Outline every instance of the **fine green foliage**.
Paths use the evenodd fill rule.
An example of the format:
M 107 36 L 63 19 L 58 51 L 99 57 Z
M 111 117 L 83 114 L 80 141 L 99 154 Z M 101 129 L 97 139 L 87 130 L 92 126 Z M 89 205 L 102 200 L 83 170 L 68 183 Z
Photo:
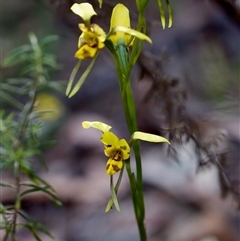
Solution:
M 58 82 L 48 81 L 49 77 L 51 73 L 59 68 L 54 55 L 48 53 L 48 44 L 57 40 L 57 36 L 48 36 L 39 41 L 32 32 L 29 36 L 30 43 L 17 48 L 10 52 L 8 56 L 3 61 L 3 68 L 9 68 L 20 64 L 20 77 L 7 79 L 2 82 L 0 88 L 0 93 L 2 104 L 0 111 L 0 134 L 1 138 L 0 147 L 0 172 L 6 171 L 12 175 L 13 179 L 13 183 L 4 182 L 3 177 L 0 183 L 0 188 L 10 188 L 14 194 L 15 199 L 13 205 L 4 205 L 4 203 L 0 203 L 1 229 L 5 229 L 3 240 L 17 240 L 17 230 L 23 228 L 28 229 L 36 240 L 41 240 L 38 233 L 41 232 L 50 237 L 52 237 L 46 227 L 30 218 L 21 208 L 22 199 L 35 192 L 41 192 L 48 196 L 55 204 L 61 205 L 60 200 L 56 197 L 54 189 L 36 173 L 33 167 L 33 160 L 38 159 L 46 169 L 47 167 L 42 154 L 43 148 L 47 148 L 52 145 L 52 141 L 44 141 L 44 144 L 40 139 L 44 125 L 39 118 L 46 111 L 35 111 L 36 99 L 37 95 L 42 89 L 47 88 L 61 90 L 63 86 Z M 6 105 L 11 107 L 11 111 L 7 111 L 3 109 Z M 18 217 L 21 217 L 22 221 L 18 222 Z

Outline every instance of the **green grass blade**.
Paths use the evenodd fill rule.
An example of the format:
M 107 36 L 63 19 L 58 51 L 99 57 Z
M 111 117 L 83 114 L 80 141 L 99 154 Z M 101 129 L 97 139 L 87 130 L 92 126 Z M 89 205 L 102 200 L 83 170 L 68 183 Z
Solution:
M 173 22 L 173 13 L 172 8 L 170 4 L 169 0 L 166 0 L 168 11 L 169 15 L 168 28 L 170 28 L 172 26 Z
M 119 187 L 122 179 L 124 168 L 125 167 L 123 167 L 120 172 L 117 183 L 116 184 L 114 190 L 115 188 L 115 192 L 117 195 Z M 113 202 L 112 198 L 112 196 L 109 200 L 105 210 L 105 213 L 109 211 L 111 209 L 112 209 Z
M 110 179 L 110 184 L 112 199 L 114 205 L 116 209 L 116 210 L 120 212 L 120 208 L 118 202 L 116 194 L 114 187 L 113 181 L 113 177 L 111 174 Z
M 77 72 L 80 67 L 82 61 L 80 59 L 75 66 L 70 76 L 70 77 L 67 87 L 66 92 L 66 96 L 68 96 L 72 88 L 72 85 Z
M 162 0 L 158 0 L 158 4 L 160 12 L 160 17 L 163 29 L 165 29 L 166 23 L 165 17 L 165 13 L 163 5 L 161 1 Z
M 99 52 L 98 52 L 94 59 L 91 62 L 80 78 L 75 86 L 69 94 L 68 97 L 69 95 L 69 99 L 70 98 L 76 94 L 77 92 L 81 87 L 87 77 L 92 69 L 93 65 L 94 65 L 99 54 Z

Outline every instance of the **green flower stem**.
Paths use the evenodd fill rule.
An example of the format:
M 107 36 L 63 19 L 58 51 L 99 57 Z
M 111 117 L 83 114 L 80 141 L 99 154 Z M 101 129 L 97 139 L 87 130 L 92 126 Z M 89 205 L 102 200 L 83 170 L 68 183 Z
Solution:
M 137 126 L 136 111 L 135 104 L 130 84 L 130 73 L 131 71 L 129 67 L 128 53 L 126 47 L 121 44 L 117 46 L 117 58 L 115 62 L 118 66 L 117 68 L 120 87 L 124 110 L 129 131 L 131 135 L 138 129 Z M 128 175 L 129 178 L 132 197 L 135 214 L 137 221 L 140 237 L 141 241 L 145 241 L 147 240 L 145 227 L 144 224 L 145 211 L 144 202 L 143 189 L 142 172 L 142 168 L 140 152 L 140 148 L 139 141 L 133 142 L 133 147 L 135 155 L 136 163 L 136 177 L 131 170 L 131 166 L 129 160 L 125 162 Z
M 136 38 L 130 56 L 125 45 L 120 42 L 118 46 L 115 48 L 111 41 L 107 40 L 105 43 L 106 47 L 110 50 L 114 60 L 117 72 L 123 105 L 127 124 L 129 131 L 131 135 L 138 130 L 137 126 L 136 111 L 135 104 L 130 84 L 130 77 L 131 71 L 141 51 L 143 43 Z M 125 164 L 130 184 L 132 198 L 135 215 L 139 231 L 140 239 L 142 241 L 146 241 L 147 239 L 146 232 L 144 224 L 145 212 L 143 191 L 142 170 L 140 151 L 139 141 L 135 141 L 133 144 L 136 162 L 136 178 L 131 169 L 130 160 L 126 160 Z M 145 21 L 140 21 L 143 16 L 139 19 L 139 28 L 145 30 L 144 26 Z M 108 203 L 106 210 L 110 207 L 110 204 Z M 112 200 L 108 202 L 112 202 Z

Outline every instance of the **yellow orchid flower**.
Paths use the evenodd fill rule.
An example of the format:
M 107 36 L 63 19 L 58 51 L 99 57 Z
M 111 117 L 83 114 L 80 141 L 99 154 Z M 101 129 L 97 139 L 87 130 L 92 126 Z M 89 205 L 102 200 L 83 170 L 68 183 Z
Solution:
M 117 172 L 122 169 L 123 165 L 123 161 L 128 159 L 129 157 L 130 148 L 126 140 L 125 139 L 121 139 L 119 140 L 117 136 L 111 132 L 106 132 L 104 133 L 103 133 L 100 139 L 103 144 L 104 144 L 105 148 L 104 152 L 107 157 L 109 157 L 109 159 L 106 165 L 106 173 L 109 175 L 113 175 Z
M 129 157 L 130 148 L 126 140 L 124 139 L 119 139 L 114 133 L 110 132 L 111 126 L 101 122 L 92 122 L 86 121 L 82 123 L 83 128 L 88 128 L 92 127 L 101 130 L 103 133 L 100 139 L 102 143 L 103 143 L 105 148 L 104 152 L 107 157 L 109 157 L 109 158 L 106 165 L 106 173 L 109 175 L 113 175 L 123 168 L 123 161 L 128 159 Z
M 79 38 L 78 45 L 78 49 L 75 54 L 75 58 L 82 59 L 91 58 L 95 57 L 99 49 L 101 49 L 105 46 L 104 42 L 106 38 L 106 35 L 102 28 L 100 27 L 96 24 L 90 24 L 91 17 L 94 15 L 97 15 L 93 8 L 91 4 L 87 3 L 82 3 L 78 4 L 76 3 L 72 5 L 71 9 L 75 14 L 80 16 L 83 19 L 84 23 L 79 24 L 79 27 L 82 32 L 82 33 Z
M 114 8 L 112 13 L 110 27 L 110 33 L 112 33 L 109 38 L 110 38 L 112 42 L 116 45 L 121 44 L 123 44 L 127 46 L 131 45 L 130 41 L 132 37 L 136 37 L 142 40 L 145 40 L 152 44 L 152 40 L 149 37 L 142 33 L 133 29 L 131 29 L 130 24 L 130 20 L 129 11 L 127 7 L 126 7 L 122 4 L 117 4 Z
M 104 123 L 96 121 L 92 122 L 88 121 L 83 121 L 82 124 L 83 128 L 87 129 L 91 127 L 99 130 L 103 132 L 101 136 L 100 140 L 104 145 L 105 149 L 104 151 L 105 155 L 109 158 L 106 165 L 106 173 L 109 175 L 113 175 L 123 168 L 123 161 L 128 159 L 130 155 L 130 146 L 125 139 L 119 139 L 115 134 L 110 131 L 111 128 L 112 127 Z M 165 138 L 160 136 L 159 136 L 138 131 L 133 133 L 131 140 L 131 142 L 137 139 L 146 141 L 155 142 L 165 142 L 169 144 L 171 143 Z

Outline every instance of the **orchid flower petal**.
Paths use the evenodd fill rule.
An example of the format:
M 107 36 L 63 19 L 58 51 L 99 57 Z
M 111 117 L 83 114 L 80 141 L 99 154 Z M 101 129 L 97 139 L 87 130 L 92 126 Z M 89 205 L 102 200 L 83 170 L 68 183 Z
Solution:
M 117 26 L 122 26 L 130 29 L 130 20 L 129 11 L 127 7 L 126 7 L 122 4 L 117 4 L 114 8 L 112 12 L 111 20 L 110 25 L 110 31 L 114 30 Z M 127 43 L 129 42 L 130 36 L 126 35 L 124 32 L 120 31 L 114 31 L 114 35 L 113 33 L 110 37 L 111 41 L 115 44 L 117 44 L 119 39 L 124 39 L 124 42 Z
M 117 4 L 114 8 L 112 13 L 110 25 L 110 30 L 118 26 L 123 26 L 129 28 L 130 28 L 130 22 L 129 11 L 127 7 L 126 7 L 122 4 Z
M 160 143 L 158 142 L 165 142 L 169 144 L 170 146 L 170 142 L 165 138 L 160 136 L 147 133 L 137 131 L 133 133 L 132 138 L 134 140 L 138 140 L 136 139 L 150 142 Z
M 87 129 L 91 127 L 99 130 L 103 132 L 104 133 L 109 131 L 112 127 L 102 122 L 94 121 L 93 122 L 89 121 L 83 121 L 82 124 L 83 128 Z
M 121 150 L 122 151 L 123 159 L 124 160 L 128 159 L 129 157 L 130 148 L 126 140 L 124 139 L 122 139 L 118 141 L 118 146 Z
M 113 147 L 117 148 L 116 147 L 118 143 L 118 138 L 114 133 L 107 131 L 109 132 L 104 132 L 101 137 L 100 139 L 103 144 L 107 147 L 115 146 Z
M 74 3 L 70 9 L 77 15 L 78 15 L 82 18 L 84 22 L 89 22 L 91 18 L 93 15 L 97 15 L 97 14 L 94 10 L 91 4 L 87 3 L 79 3 L 81 4 Z
M 106 166 L 106 173 L 109 175 L 113 175 L 118 172 L 118 171 L 122 169 L 123 165 L 123 162 L 121 161 L 115 161 L 114 159 L 110 158 L 107 163 Z
M 149 41 L 147 42 L 152 43 L 152 40 L 146 35 L 136 30 L 122 26 L 119 26 L 115 27 L 113 31 L 117 33 L 118 32 L 122 32 L 126 34 L 128 34 L 135 37 L 140 38 L 138 39 Z

